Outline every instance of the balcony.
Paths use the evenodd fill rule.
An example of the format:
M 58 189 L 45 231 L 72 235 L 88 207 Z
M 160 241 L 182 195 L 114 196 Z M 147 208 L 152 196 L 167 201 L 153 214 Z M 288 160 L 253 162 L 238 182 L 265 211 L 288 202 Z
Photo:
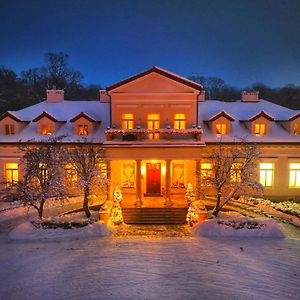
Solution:
M 171 128 L 151 130 L 142 128 L 130 129 L 121 129 L 109 128 L 105 131 L 106 139 L 106 144 L 133 144 L 160 144 L 169 143 L 167 144 L 198 143 L 196 144 L 202 143 L 201 139 L 203 132 L 202 128 L 200 126 L 187 129 L 175 129 Z

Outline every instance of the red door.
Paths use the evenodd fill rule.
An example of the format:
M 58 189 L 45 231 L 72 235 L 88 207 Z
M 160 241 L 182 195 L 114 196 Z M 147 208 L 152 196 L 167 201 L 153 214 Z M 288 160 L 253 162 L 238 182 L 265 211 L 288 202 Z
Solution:
M 146 193 L 149 194 L 155 194 L 160 195 L 161 191 L 161 164 L 159 163 L 147 163 L 146 166 Z

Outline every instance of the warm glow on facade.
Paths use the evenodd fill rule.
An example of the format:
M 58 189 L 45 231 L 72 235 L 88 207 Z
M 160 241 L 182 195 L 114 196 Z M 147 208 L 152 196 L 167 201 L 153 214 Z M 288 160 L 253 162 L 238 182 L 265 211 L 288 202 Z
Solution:
M 205 177 L 213 175 L 212 174 L 212 164 L 210 163 L 201 163 L 201 177 Z
M 232 163 L 231 172 L 231 181 L 236 182 L 241 182 L 241 170 L 242 164 L 240 163 L 234 163 L 233 165 Z
M 67 183 L 73 183 L 78 181 L 78 176 L 74 166 L 73 165 L 69 163 L 70 164 L 65 165 L 66 177 L 66 179 L 65 177 Z
M 216 133 L 219 135 L 223 135 L 227 134 L 227 125 L 223 123 L 219 123 L 221 124 L 216 124 Z
M 42 179 L 45 180 L 48 178 L 48 173 L 47 164 L 45 163 L 39 163 L 39 165 L 41 176 Z
M 15 128 L 14 124 L 6 124 L 5 127 L 5 134 L 8 135 L 14 135 L 15 133 Z
M 255 124 L 254 132 L 256 136 L 257 134 L 258 136 L 266 134 L 266 125 L 264 124 Z
M 23 178 L 23 168 L 17 166 L 22 157 L 19 145 L 27 145 L 27 141 L 52 140 L 53 134 L 58 137 L 64 137 L 61 142 L 64 151 L 70 151 L 73 144 L 84 143 L 90 144 L 103 148 L 104 158 L 97 160 L 97 178 L 106 177 L 108 185 L 102 199 L 112 200 L 113 190 L 117 185 L 123 194 L 122 208 L 162 208 L 169 207 L 187 208 L 186 193 L 189 181 L 195 190 L 195 197 L 200 200 L 201 188 L 210 196 L 215 197 L 215 192 L 213 184 L 215 175 L 220 170 L 212 157 L 212 153 L 219 143 L 227 150 L 241 138 L 256 143 L 259 148 L 258 162 L 253 168 L 253 179 L 264 185 L 264 198 L 274 200 L 300 199 L 300 142 L 300 111 L 282 107 L 260 98 L 257 92 L 243 92 L 241 100 L 230 103 L 205 97 L 204 86 L 157 67 L 153 68 L 112 85 L 100 91 L 100 99 L 95 100 L 71 101 L 64 98 L 64 92 L 60 90 L 49 90 L 44 104 L 33 105 L 27 108 L 0 115 L 0 181 L 5 186 L 7 182 L 14 183 Z M 242 158 L 224 164 L 231 186 L 239 187 L 249 174 Z M 81 192 L 77 166 L 67 165 L 63 171 L 65 178 L 63 183 L 70 195 L 75 196 Z M 44 160 L 36 177 L 37 187 L 50 175 L 47 161 Z M 38 140 L 37 134 L 43 134 Z M 95 195 L 99 192 L 96 186 Z
M 122 125 L 122 129 L 133 129 L 134 127 L 134 115 L 130 113 L 124 113 L 126 114 L 122 114 L 122 119 L 121 121 Z
M 48 124 L 41 124 L 40 134 L 45 135 L 51 135 L 53 133 L 52 130 L 52 126 Z
M 5 173 L 6 181 L 7 185 L 13 185 L 17 183 L 19 179 L 18 163 L 6 163 L 5 166 Z
M 181 163 L 173 162 L 172 165 L 172 187 L 179 188 L 184 188 L 185 186 L 185 163 Z
M 135 162 L 123 162 L 122 165 L 122 187 L 125 188 L 134 188 L 135 186 Z
M 182 113 L 179 113 L 174 115 L 174 129 L 185 129 L 186 127 L 186 115 Z
M 300 163 L 290 163 L 289 166 L 289 187 L 292 188 L 300 188 Z
M 260 163 L 260 183 L 265 187 L 272 187 L 273 185 L 273 174 L 274 170 L 273 163 Z
M 78 125 L 78 135 L 87 135 L 89 134 L 88 125 Z
M 145 165 L 142 165 L 141 168 L 141 174 L 143 177 L 146 173 L 146 169 Z
M 158 130 L 160 127 L 160 115 L 158 114 L 148 114 L 147 119 L 147 123 L 149 131 L 150 130 Z M 151 140 L 155 139 L 159 139 L 159 133 L 149 133 L 148 136 L 149 139 Z

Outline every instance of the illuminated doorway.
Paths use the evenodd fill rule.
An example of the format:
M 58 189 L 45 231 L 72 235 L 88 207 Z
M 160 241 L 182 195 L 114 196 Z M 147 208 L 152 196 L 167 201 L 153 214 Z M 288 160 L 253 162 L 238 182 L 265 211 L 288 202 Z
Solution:
M 161 163 L 146 163 L 146 196 L 160 196 L 161 194 Z

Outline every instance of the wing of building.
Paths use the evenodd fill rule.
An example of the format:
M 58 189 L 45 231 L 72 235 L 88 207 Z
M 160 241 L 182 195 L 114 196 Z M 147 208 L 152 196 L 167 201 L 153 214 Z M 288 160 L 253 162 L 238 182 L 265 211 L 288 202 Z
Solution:
M 233 143 L 238 138 L 246 138 L 260 145 L 261 153 L 259 168 L 260 181 L 265 187 L 265 197 L 283 199 L 300 199 L 300 112 L 280 106 L 259 98 L 258 92 L 243 92 L 240 100 L 233 102 L 224 102 L 220 100 L 205 100 L 205 93 L 201 85 L 158 67 L 154 67 L 146 71 L 124 80 L 100 91 L 100 99 L 96 101 L 69 101 L 64 99 L 64 92 L 60 90 L 47 90 L 47 100 L 18 111 L 9 111 L 0 116 L 0 181 L 6 184 L 12 184 L 20 180 L 22 173 L 19 167 L 20 156 L 19 145 L 23 143 L 38 143 L 51 137 L 61 137 L 67 148 L 71 144 L 84 141 L 102 145 L 105 149 L 109 164 L 111 187 L 121 185 L 124 199 L 123 205 L 128 207 L 139 206 L 163 207 L 167 205 L 185 206 L 184 196 L 188 182 L 196 185 L 195 172 L 209 168 L 209 158 L 206 151 L 220 142 L 227 144 Z

